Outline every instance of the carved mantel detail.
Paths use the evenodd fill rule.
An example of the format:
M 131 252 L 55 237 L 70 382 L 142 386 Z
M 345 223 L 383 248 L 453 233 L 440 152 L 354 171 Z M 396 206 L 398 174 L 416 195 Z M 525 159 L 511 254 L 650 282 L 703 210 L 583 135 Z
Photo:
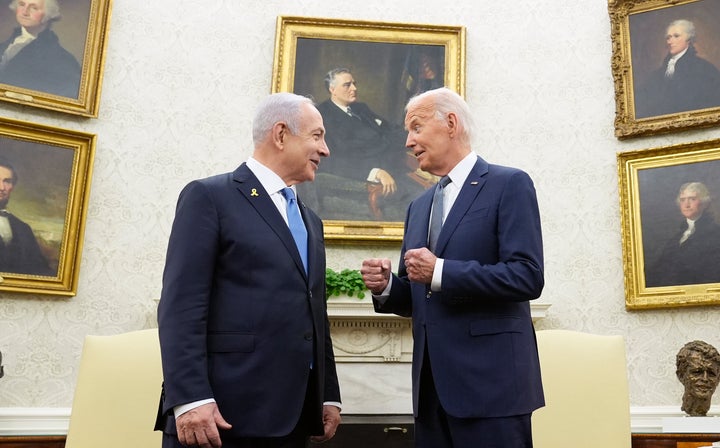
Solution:
M 328 301 L 328 311 L 336 361 L 341 362 L 412 362 L 412 331 L 410 319 L 388 314 L 379 314 L 374 312 L 371 299 L 367 298 L 362 300 L 344 297 L 345 298 L 333 298 Z M 544 317 L 551 304 L 536 304 L 532 303 L 531 310 L 533 321 Z
M 331 318 L 331 330 L 336 360 L 340 362 L 410 362 L 412 358 L 412 346 L 411 323 L 409 319 L 399 317 L 389 318 L 357 318 L 345 317 L 343 318 Z

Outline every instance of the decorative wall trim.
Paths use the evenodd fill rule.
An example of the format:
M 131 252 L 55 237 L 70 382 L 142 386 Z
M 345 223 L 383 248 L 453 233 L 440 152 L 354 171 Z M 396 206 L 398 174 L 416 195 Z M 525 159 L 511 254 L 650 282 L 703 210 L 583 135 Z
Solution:
M 333 298 L 328 301 L 328 314 L 331 319 L 341 317 L 371 317 L 374 319 L 406 319 L 390 314 L 379 314 L 374 311 L 371 299 L 368 297 L 361 299 L 346 297 Z M 551 304 L 547 303 L 531 303 L 531 315 L 534 322 L 545 317 Z
M 331 299 L 328 303 L 328 312 L 335 353 L 335 357 L 338 362 L 412 362 L 412 332 L 410 319 L 390 314 L 381 314 L 375 313 L 370 298 L 360 299 L 344 297 Z M 531 311 L 533 322 L 545 316 L 550 304 L 541 304 L 531 304 Z
M 67 435 L 71 408 L 22 408 L 14 407 L 12 408 L 0 408 L 0 436 L 50 435 Z
M 67 408 L 0 408 L 0 436 L 63 435 L 67 434 L 71 409 Z M 678 406 L 650 406 L 644 407 L 632 406 L 630 410 L 631 416 L 631 429 L 633 433 L 662 433 L 662 419 L 670 417 L 682 417 L 684 414 Z M 714 404 L 708 414 L 709 418 L 720 418 L 720 406 Z M 376 414 L 368 414 L 369 418 Z
M 332 335 L 335 357 L 338 362 L 412 362 L 412 332 L 410 319 L 395 316 L 394 318 L 348 317 L 331 318 L 330 326 Z

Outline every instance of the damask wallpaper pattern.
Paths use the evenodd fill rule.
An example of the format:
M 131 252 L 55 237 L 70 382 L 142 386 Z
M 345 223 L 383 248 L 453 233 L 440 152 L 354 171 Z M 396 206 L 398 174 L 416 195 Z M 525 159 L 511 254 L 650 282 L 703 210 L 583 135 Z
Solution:
M 0 293 L 0 345 L 6 374 L 0 381 L 0 408 L 69 408 L 84 335 L 118 333 L 152 326 L 168 236 L 178 192 L 191 179 L 234 169 L 251 151 L 250 127 L 254 105 L 270 91 L 276 17 L 286 15 L 460 25 L 467 27 L 467 98 L 480 123 L 474 149 L 489 161 L 521 167 L 533 176 L 538 191 L 546 249 L 546 287 L 540 301 L 553 304 L 538 329 L 561 328 L 604 334 L 621 334 L 626 338 L 632 406 L 679 406 L 682 389 L 674 374 L 674 356 L 685 342 L 698 338 L 720 347 L 719 307 L 626 312 L 624 299 L 616 152 L 720 137 L 717 128 L 620 142 L 613 137 L 614 95 L 610 66 L 611 46 L 606 2 L 596 0 L 495 2 L 415 0 L 349 2 L 339 8 L 322 0 L 242 2 L 236 0 L 152 2 L 114 1 L 99 118 L 84 119 L 0 103 L 0 116 L 96 133 L 98 140 L 77 297 L 69 298 Z M 357 267 L 366 256 L 388 256 L 396 262 L 399 247 L 330 247 L 329 265 L 336 268 Z

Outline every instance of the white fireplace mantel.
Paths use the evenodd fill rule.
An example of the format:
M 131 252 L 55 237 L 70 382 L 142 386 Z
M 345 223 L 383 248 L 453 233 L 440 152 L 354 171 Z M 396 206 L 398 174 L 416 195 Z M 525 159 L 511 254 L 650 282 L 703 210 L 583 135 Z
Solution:
M 336 360 L 340 362 L 412 362 L 412 342 L 411 319 L 389 314 L 380 314 L 375 312 L 370 298 L 359 299 L 349 297 L 331 298 L 328 302 L 328 312 Z M 538 303 L 531 303 L 531 314 L 533 321 L 545 317 L 550 304 Z

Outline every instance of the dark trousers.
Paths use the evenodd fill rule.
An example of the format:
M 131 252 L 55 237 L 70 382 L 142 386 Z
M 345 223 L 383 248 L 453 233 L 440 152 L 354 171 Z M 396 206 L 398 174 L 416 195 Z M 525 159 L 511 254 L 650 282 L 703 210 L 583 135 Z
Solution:
M 426 350 L 420 381 L 418 416 L 415 420 L 415 448 L 532 448 L 531 414 L 494 418 L 457 418 L 447 414 L 440 403 L 435 386 L 430 366 L 430 361 Z

